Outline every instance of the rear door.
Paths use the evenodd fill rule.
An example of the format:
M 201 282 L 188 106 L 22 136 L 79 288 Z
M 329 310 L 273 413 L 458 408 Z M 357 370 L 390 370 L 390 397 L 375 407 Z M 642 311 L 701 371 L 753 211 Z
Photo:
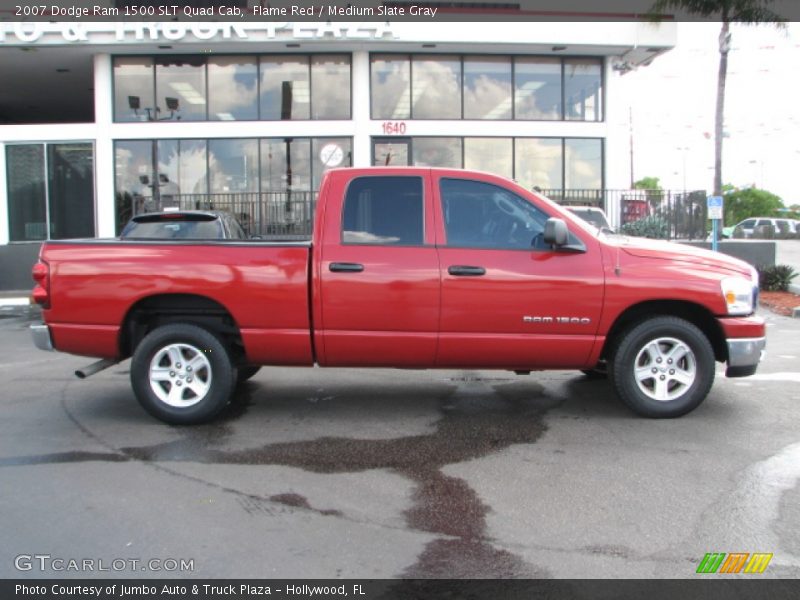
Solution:
M 439 320 L 440 287 L 438 258 L 436 249 L 429 172 L 424 169 L 384 169 L 350 179 L 346 171 L 332 176 L 327 190 L 320 257 L 316 265 L 317 298 L 315 315 L 317 350 L 320 364 L 331 366 L 431 366 L 435 359 Z
M 433 183 L 439 230 L 439 246 L 442 280 L 442 317 L 437 365 L 445 367 L 499 367 L 513 369 L 556 367 L 574 368 L 585 366 L 594 344 L 603 302 L 604 277 L 600 250 L 594 238 L 582 229 L 571 232 L 573 250 L 554 250 L 543 243 L 544 225 L 549 216 L 546 205 L 536 207 L 521 188 L 512 189 L 510 182 L 488 176 L 469 178 L 455 172 L 434 172 Z

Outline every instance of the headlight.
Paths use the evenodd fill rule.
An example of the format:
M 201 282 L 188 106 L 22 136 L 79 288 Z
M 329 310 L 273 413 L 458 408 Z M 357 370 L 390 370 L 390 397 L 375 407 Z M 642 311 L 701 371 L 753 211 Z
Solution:
M 727 311 L 729 315 L 747 315 L 752 313 L 754 309 L 754 286 L 757 290 L 757 283 L 755 287 L 752 282 L 740 277 L 730 277 L 722 280 L 721 285 L 722 295 L 727 307 Z

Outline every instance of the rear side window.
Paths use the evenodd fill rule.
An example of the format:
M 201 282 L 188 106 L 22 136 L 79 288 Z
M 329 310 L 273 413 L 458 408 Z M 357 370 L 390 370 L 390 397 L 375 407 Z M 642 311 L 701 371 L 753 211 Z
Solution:
M 415 246 L 423 244 L 424 234 L 423 203 L 423 178 L 403 176 L 356 177 L 349 185 L 345 199 L 342 226 L 342 243 L 350 244 Z

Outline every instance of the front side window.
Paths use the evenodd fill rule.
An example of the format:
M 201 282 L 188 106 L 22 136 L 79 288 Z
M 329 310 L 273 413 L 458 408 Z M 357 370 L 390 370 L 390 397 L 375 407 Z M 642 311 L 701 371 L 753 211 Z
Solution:
M 363 177 L 355 179 L 349 185 L 345 199 L 342 226 L 342 243 L 349 244 L 415 246 L 422 245 L 424 237 L 423 198 L 423 191 L 422 179 L 418 177 Z
M 529 202 L 504 188 L 484 182 L 456 179 L 441 179 L 440 192 L 448 246 L 494 249 L 522 249 L 543 248 L 543 232 L 548 216 Z

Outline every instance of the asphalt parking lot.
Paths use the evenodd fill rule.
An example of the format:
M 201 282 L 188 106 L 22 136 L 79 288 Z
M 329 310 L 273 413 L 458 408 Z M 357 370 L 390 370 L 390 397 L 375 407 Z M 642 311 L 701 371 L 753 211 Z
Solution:
M 677 420 L 646 420 L 630 414 L 616 399 L 605 381 L 591 381 L 576 372 L 544 372 L 524 377 L 505 372 L 287 369 L 265 368 L 243 387 L 236 402 L 218 423 L 195 427 L 170 427 L 152 419 L 136 404 L 129 386 L 127 361 L 81 382 L 71 374 L 92 359 L 40 352 L 31 344 L 24 315 L 0 317 L 0 532 L 0 578 L 85 577 L 387 578 L 422 577 L 693 578 L 699 562 L 709 552 L 773 553 L 765 573 L 740 577 L 798 578 L 800 567 L 800 321 L 765 313 L 769 323 L 768 356 L 757 377 L 728 381 L 720 374 L 708 400 L 695 412 Z M 65 570 L 71 559 L 110 569 L 101 573 Z

